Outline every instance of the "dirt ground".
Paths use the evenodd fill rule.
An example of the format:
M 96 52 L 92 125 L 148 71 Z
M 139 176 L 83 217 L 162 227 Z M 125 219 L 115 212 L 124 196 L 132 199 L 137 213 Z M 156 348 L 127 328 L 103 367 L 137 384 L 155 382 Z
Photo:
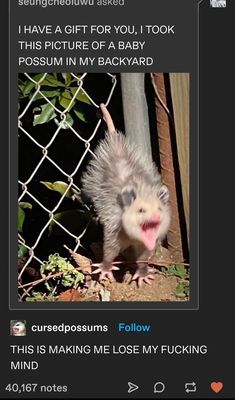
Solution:
M 162 301 L 166 302 L 177 301 L 184 301 L 188 299 L 183 299 L 176 296 L 175 293 L 176 288 L 179 282 L 178 278 L 174 276 L 166 276 L 160 275 L 156 273 L 155 278 L 151 285 L 144 283 L 139 288 L 136 281 L 131 281 L 131 274 L 127 273 L 125 276 L 124 282 L 105 282 L 105 291 L 109 297 L 109 301 L 130 301 L 136 302 L 140 301 L 143 302 L 152 301 L 156 302 Z M 97 294 L 97 301 L 105 301 L 105 292 L 102 297 L 102 288 Z M 89 290 L 85 297 L 88 302 L 89 294 Z
M 142 301 L 140 302 L 152 301 L 156 302 L 157 301 L 181 301 L 183 300 L 175 296 L 175 290 L 178 283 L 177 277 L 171 276 L 166 277 L 166 276 L 155 274 L 155 279 L 150 286 L 144 283 L 139 289 L 137 286 L 137 282 L 133 281 L 129 283 L 123 282 L 125 283 L 116 282 L 109 284 L 107 288 L 110 292 L 110 301 Z M 130 274 L 129 276 L 130 280 L 131 278 Z
M 179 277 L 173 276 L 166 276 L 158 272 L 155 273 L 155 278 L 150 285 L 143 283 L 141 287 L 138 287 L 136 281 L 131 281 L 132 277 L 131 272 L 126 272 L 123 281 L 118 281 L 110 282 L 105 279 L 100 283 L 97 281 L 91 281 L 89 288 L 80 293 L 74 289 L 70 289 L 61 295 L 59 301 L 93 301 L 100 302 L 105 301 L 116 302 L 120 301 L 125 302 L 146 302 L 150 301 L 155 302 L 164 302 L 189 301 L 188 297 L 181 298 L 175 295 L 176 288 L 180 281 Z
M 153 264 L 157 264 L 161 261 L 165 260 L 170 261 L 168 250 L 161 248 L 161 254 L 153 255 L 149 261 L 151 267 L 154 274 L 155 279 L 151 281 L 151 285 L 144 283 L 139 288 L 136 280 L 132 282 L 132 278 L 136 270 L 136 266 L 129 264 L 123 264 L 118 271 L 114 271 L 115 281 L 111 282 L 107 279 L 103 279 L 100 283 L 98 280 L 100 275 L 92 274 L 86 277 L 86 284 L 84 289 L 80 291 L 74 289 L 70 289 L 65 292 L 59 297 L 59 301 L 92 301 L 101 302 L 105 301 L 116 302 L 149 302 L 170 302 L 189 301 L 189 295 L 182 296 L 176 295 L 178 286 L 182 284 L 182 280 L 178 276 L 162 272 L 162 268 Z
M 189 301 L 189 269 L 183 265 L 171 265 L 173 264 L 168 252 L 163 248 L 161 248 L 161 254 L 156 254 L 150 257 L 147 262 L 154 277 L 150 285 L 144 282 L 139 288 L 137 280 L 131 280 L 135 274 L 137 266 L 136 264 L 132 264 L 122 260 L 117 261 L 120 270 L 114 271 L 115 280 L 112 282 L 106 278 L 99 282 L 99 274 L 93 274 L 94 268 L 96 268 L 89 259 L 76 253 L 72 253 L 73 258 L 76 262 L 76 264 L 85 276 L 82 282 L 77 288 L 71 288 L 66 290 L 62 290 L 57 296 L 54 296 L 54 301 L 79 302 L 164 302 Z M 53 301 L 46 294 L 39 292 L 33 301 Z

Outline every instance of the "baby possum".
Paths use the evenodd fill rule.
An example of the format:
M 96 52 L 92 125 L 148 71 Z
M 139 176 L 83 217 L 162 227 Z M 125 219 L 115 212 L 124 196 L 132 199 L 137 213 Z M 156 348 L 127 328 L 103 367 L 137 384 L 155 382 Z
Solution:
M 168 230 L 170 222 L 170 215 L 168 204 L 169 193 L 167 187 L 161 183 L 161 177 L 155 165 L 148 154 L 144 154 L 121 133 L 116 131 L 111 117 L 104 104 L 100 105 L 108 131 L 95 150 L 94 155 L 88 165 L 87 170 L 82 177 L 82 192 L 90 198 L 93 203 L 104 230 L 103 260 L 99 267 L 92 273 L 100 273 L 100 281 L 106 276 L 112 281 L 114 279 L 112 271 L 120 268 L 112 265 L 113 260 L 122 252 L 130 261 L 147 260 L 151 253 L 155 248 L 157 241 L 161 242 Z M 132 279 L 137 279 L 140 287 L 143 281 L 149 284 L 153 278 L 152 271 L 146 263 L 138 263 L 136 272 Z
M 20 321 L 18 321 L 14 323 L 11 329 L 12 329 L 12 335 L 15 336 L 25 336 L 26 334 L 26 328 L 24 323 Z

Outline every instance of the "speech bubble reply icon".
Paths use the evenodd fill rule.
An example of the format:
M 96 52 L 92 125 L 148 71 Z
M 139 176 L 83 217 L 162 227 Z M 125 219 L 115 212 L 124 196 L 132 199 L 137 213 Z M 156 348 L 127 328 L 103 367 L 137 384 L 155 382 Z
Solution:
M 161 393 L 165 390 L 165 386 L 163 382 L 156 382 L 154 385 L 154 393 Z

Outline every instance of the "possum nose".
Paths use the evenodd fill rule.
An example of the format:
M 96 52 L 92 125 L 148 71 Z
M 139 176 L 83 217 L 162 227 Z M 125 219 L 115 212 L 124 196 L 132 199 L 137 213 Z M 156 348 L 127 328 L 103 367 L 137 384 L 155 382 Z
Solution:
M 151 222 L 156 223 L 160 222 L 160 215 L 158 213 L 154 213 L 156 214 L 153 214 L 151 218 Z

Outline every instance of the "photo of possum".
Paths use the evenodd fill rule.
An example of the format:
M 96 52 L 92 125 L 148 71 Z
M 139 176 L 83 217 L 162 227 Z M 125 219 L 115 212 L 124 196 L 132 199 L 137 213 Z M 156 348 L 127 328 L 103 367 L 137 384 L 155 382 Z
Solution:
M 160 174 L 149 156 L 144 154 L 121 133 L 116 131 L 111 117 L 105 105 L 100 105 L 108 130 L 105 137 L 96 148 L 93 159 L 89 162 L 87 170 L 82 177 L 82 191 L 93 203 L 101 224 L 104 228 L 103 262 L 92 274 L 100 273 L 99 281 L 107 276 L 111 281 L 114 279 L 112 271 L 120 268 L 111 264 L 121 252 L 129 249 L 129 254 L 133 260 L 146 260 L 155 248 L 157 241 L 161 243 L 167 233 L 170 222 L 170 211 L 168 205 L 169 192 L 166 186 L 162 184 Z M 140 262 L 132 280 L 138 280 L 139 287 L 144 282 L 150 284 L 154 277 L 151 268 L 146 264 Z
M 13 336 L 26 336 L 26 321 L 18 321 L 12 320 L 10 323 L 10 334 Z
M 18 237 L 18 296 L 20 302 L 188 302 L 190 298 L 189 235 L 189 90 L 189 73 L 58 73 L 20 73 L 18 83 Z

